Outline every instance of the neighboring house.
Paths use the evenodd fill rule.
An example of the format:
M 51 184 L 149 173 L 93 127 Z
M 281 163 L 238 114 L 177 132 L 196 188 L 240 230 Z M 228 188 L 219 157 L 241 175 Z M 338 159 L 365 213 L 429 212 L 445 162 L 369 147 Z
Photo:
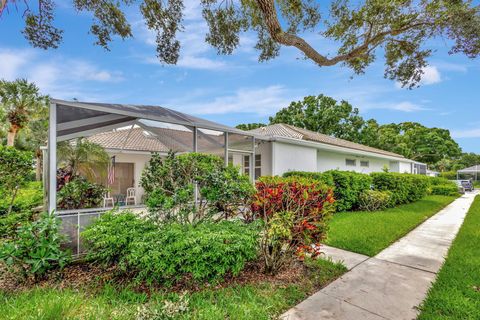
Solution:
M 285 124 L 274 124 L 249 131 L 259 136 L 255 159 L 256 176 L 263 175 L 281 175 L 286 172 L 296 170 L 315 172 L 321 172 L 334 169 L 360 172 L 365 173 L 380 172 L 387 168 L 390 172 L 411 173 L 422 173 L 424 164 L 410 160 L 398 154 L 367 146 Z M 250 159 L 244 159 L 246 163 Z
M 295 170 L 315 172 L 321 172 L 334 169 L 360 172 L 365 173 L 380 172 L 387 168 L 391 172 L 426 174 L 426 166 L 397 154 L 325 135 L 284 124 L 276 124 L 249 131 L 255 134 L 255 157 L 252 164 L 251 154 L 239 152 L 229 152 L 228 162 L 241 168 L 242 172 L 248 175 L 253 168 L 255 178 L 264 175 L 281 175 L 286 172 Z M 102 146 L 111 157 L 115 157 L 115 182 L 109 186 L 112 194 L 126 194 L 126 189 L 132 187 L 136 189 L 137 202 L 141 203 L 144 191 L 139 185 L 143 169 L 150 159 L 152 151 L 165 155 L 171 150 L 179 153 L 192 152 L 192 132 L 181 126 L 164 128 L 147 126 L 141 127 L 137 126 L 91 135 L 88 140 Z M 224 136 L 208 130 L 201 130 L 198 137 L 198 150 L 223 156 Z M 238 138 L 231 138 L 230 145 L 233 150 L 245 150 L 245 143 Z

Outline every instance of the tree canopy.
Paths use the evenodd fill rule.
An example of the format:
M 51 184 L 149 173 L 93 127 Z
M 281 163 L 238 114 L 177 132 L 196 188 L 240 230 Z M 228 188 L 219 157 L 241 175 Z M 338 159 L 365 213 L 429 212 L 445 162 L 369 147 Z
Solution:
M 383 53 L 385 61 L 385 77 L 395 80 L 408 87 L 413 87 L 418 83 L 429 58 L 433 52 L 428 43 L 431 39 L 442 38 L 450 44 L 450 53 L 460 53 L 474 59 L 480 53 L 480 8 L 469 0 L 364 0 L 360 1 L 332 0 L 329 5 L 315 0 L 245 0 L 241 1 L 199 0 L 202 15 L 208 26 L 208 31 L 204 39 L 220 54 L 232 54 L 240 44 L 241 32 L 251 32 L 257 35 L 255 47 L 259 52 L 259 61 L 265 61 L 279 56 L 281 46 L 296 47 L 300 53 L 320 66 L 346 65 L 357 74 L 363 73 L 379 54 Z M 113 37 L 126 38 L 133 37 L 132 28 L 125 15 L 125 8 L 138 5 L 146 26 L 156 34 L 157 57 L 164 64 L 176 64 L 180 56 L 182 43 L 178 40 L 178 34 L 184 31 L 184 19 L 187 0 L 142 0 L 138 2 L 127 0 L 73 0 L 73 8 L 80 12 L 84 11 L 93 13 L 93 22 L 89 31 L 95 38 L 95 43 L 108 50 Z M 38 0 L 36 7 L 26 4 L 24 15 L 25 27 L 22 33 L 32 46 L 45 49 L 58 47 L 62 40 L 63 30 L 55 26 L 55 0 Z M 15 0 L 0 0 L 0 14 L 11 7 L 16 7 L 21 4 Z M 335 42 L 337 46 L 333 51 L 321 46 L 327 40 Z M 308 39 L 307 32 L 318 34 L 322 37 L 318 42 Z
M 0 80 L 0 118 L 4 123 L 8 123 L 7 146 L 13 146 L 18 132 L 28 125 L 30 121 L 46 118 L 47 108 L 49 97 L 41 94 L 38 87 L 33 83 L 28 82 L 26 79 L 19 79 L 12 81 Z

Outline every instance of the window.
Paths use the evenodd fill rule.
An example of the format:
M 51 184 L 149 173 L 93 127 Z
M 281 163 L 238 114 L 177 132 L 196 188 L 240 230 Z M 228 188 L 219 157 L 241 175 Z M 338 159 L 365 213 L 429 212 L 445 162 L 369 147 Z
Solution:
M 243 157 L 243 164 L 244 174 L 249 175 L 250 175 L 250 156 L 247 155 Z
M 346 159 L 346 166 L 356 166 L 356 160 L 352 159 Z
M 260 154 L 256 154 L 255 157 L 255 172 L 254 170 L 255 176 L 255 180 L 257 180 L 261 175 L 261 156 Z
M 360 166 L 363 167 L 369 167 L 369 161 L 365 160 L 361 160 L 363 161 L 360 161 Z

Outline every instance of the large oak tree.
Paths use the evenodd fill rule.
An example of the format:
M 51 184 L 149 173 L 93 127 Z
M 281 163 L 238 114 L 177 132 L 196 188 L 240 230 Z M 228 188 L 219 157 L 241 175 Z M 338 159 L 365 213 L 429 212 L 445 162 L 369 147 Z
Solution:
M 479 6 L 474 5 L 471 0 L 333 0 L 329 3 L 311 0 L 199 0 L 203 16 L 209 28 L 204 40 L 217 49 L 218 54 L 231 54 L 239 45 L 241 32 L 254 32 L 258 38 L 255 47 L 259 52 L 259 61 L 265 61 L 277 57 L 281 46 L 295 47 L 307 58 L 312 60 L 319 66 L 330 66 L 342 64 L 352 69 L 355 73 L 360 74 L 374 61 L 379 53 L 383 53 L 385 62 L 385 77 L 398 81 L 408 87 L 413 87 L 419 82 L 428 58 L 433 52 L 428 43 L 431 39 L 442 38 L 451 45 L 450 53 L 461 53 L 471 58 L 477 57 L 480 51 L 480 21 Z M 89 32 L 96 38 L 95 43 L 107 49 L 114 36 L 124 39 L 132 36 L 132 28 L 123 10 L 129 6 L 138 6 L 148 28 L 156 33 L 157 53 L 158 59 L 164 64 L 177 64 L 182 47 L 177 35 L 184 30 L 185 0 L 72 0 L 75 10 L 91 12 L 94 18 Z M 58 47 L 62 40 L 62 30 L 55 25 L 55 0 L 36 0 L 32 3 L 26 2 L 24 36 L 33 46 L 46 49 Z M 22 5 L 18 0 L 0 0 L 0 14 L 11 8 Z M 324 38 L 317 42 L 307 40 L 307 32 L 314 32 Z M 336 50 L 331 51 L 324 46 L 325 40 L 333 40 L 337 45 Z

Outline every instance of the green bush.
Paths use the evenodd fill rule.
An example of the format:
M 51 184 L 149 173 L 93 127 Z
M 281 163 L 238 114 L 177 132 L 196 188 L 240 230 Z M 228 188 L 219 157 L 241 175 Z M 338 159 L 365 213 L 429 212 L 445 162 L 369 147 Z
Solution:
M 433 185 L 431 188 L 431 194 L 435 195 L 439 195 L 454 196 L 459 194 L 458 188 L 456 184 L 454 183 L 450 183 L 452 184 L 445 184 Z
M 422 175 L 399 173 L 374 172 L 370 174 L 373 180 L 372 183 L 375 190 L 384 191 L 389 191 L 392 193 L 391 200 L 391 206 L 413 202 L 419 200 L 429 193 L 430 177 Z
M 195 280 L 219 280 L 228 273 L 237 274 L 242 270 L 246 262 L 257 258 L 258 246 L 258 229 L 256 224 L 244 224 L 238 221 L 222 221 L 218 223 L 204 222 L 195 225 L 174 223 L 155 224 L 148 220 L 140 218 L 129 212 L 121 213 L 115 213 L 109 212 L 98 219 L 81 234 L 86 241 L 88 251 L 87 258 L 91 261 L 95 261 L 104 264 L 114 264 L 118 263 L 121 269 L 134 275 L 137 280 L 142 280 L 150 283 L 157 282 L 171 283 L 183 277 L 191 277 Z
M 57 193 L 58 199 L 58 209 L 72 209 L 93 208 L 98 207 L 101 205 L 106 189 L 106 188 L 101 185 L 94 183 L 88 181 L 82 177 L 76 177 L 69 182 Z
M 283 177 L 300 177 L 312 179 L 320 181 L 321 183 L 333 188 L 335 186 L 333 178 L 331 174 L 326 174 L 318 172 L 293 171 L 288 171 L 283 174 Z
M 444 178 L 448 180 L 456 180 L 457 178 L 457 172 L 455 171 L 449 171 L 445 172 L 441 172 L 439 173 L 439 177 Z
M 7 215 L 0 216 L 0 239 L 4 239 L 12 237 L 16 234 L 17 228 L 21 225 L 32 221 L 34 215 L 32 211 L 26 211 L 24 212 L 13 212 Z
M 18 193 L 18 190 L 26 184 L 33 169 L 33 157 L 32 153 L 18 150 L 13 147 L 7 147 L 0 145 L 0 197 L 7 201 L 8 204 L 7 209 L 7 213 L 11 213 L 13 204 Z
M 129 253 L 131 244 L 141 238 L 145 233 L 156 229 L 156 227 L 150 222 L 140 218 L 136 215 L 129 211 L 117 212 L 112 210 L 104 214 L 96 220 L 83 231 L 81 235 L 88 249 L 86 259 L 98 262 L 105 265 L 109 265 L 123 262 L 124 257 Z
M 329 186 L 332 186 L 334 191 L 334 196 L 336 203 L 336 211 L 346 211 L 357 208 L 358 206 L 359 197 L 362 192 L 370 189 L 372 181 L 370 175 L 349 171 L 330 170 L 322 173 L 314 172 L 306 172 L 294 171 L 285 173 L 284 176 L 294 176 L 311 178 L 322 182 Z
M 42 183 L 37 181 L 33 182 L 30 182 L 23 187 L 19 189 L 16 197 L 13 204 L 12 209 L 12 213 L 23 213 L 27 211 L 30 211 L 37 207 L 41 206 L 43 201 L 43 192 Z M 0 200 L 0 215 L 7 213 L 10 203 L 7 198 L 2 197 Z
M 164 159 L 159 154 L 154 154 L 142 174 L 141 184 L 146 193 L 146 201 L 151 217 L 158 222 L 196 223 L 209 218 L 221 212 L 223 216 L 228 217 L 237 212 L 239 207 L 244 206 L 255 190 L 248 177 L 240 173 L 237 167 L 229 166 L 225 167 L 222 159 L 217 156 L 198 153 L 192 153 L 177 155 L 171 153 Z M 195 182 L 199 191 L 199 203 L 195 206 L 194 199 Z
M 391 196 L 392 196 L 391 192 L 387 191 L 367 190 L 360 194 L 359 201 L 359 209 L 365 211 L 373 211 L 382 210 L 388 207 L 391 202 Z
M 14 237 L 5 241 L 0 244 L 0 261 L 4 263 L 11 272 L 24 278 L 30 276 L 37 278 L 45 274 L 48 270 L 58 267 L 62 268 L 70 261 L 70 254 L 61 249 L 61 245 L 64 239 L 59 232 L 59 221 L 53 214 L 44 213 L 35 222 L 28 222 L 18 228 Z
M 145 234 L 140 241 L 133 241 L 130 253 L 125 258 L 130 269 L 136 270 L 137 279 L 144 280 L 149 283 L 156 282 L 162 282 L 171 283 L 186 276 L 198 281 L 204 280 L 217 281 L 229 273 L 237 276 L 244 267 L 246 262 L 256 259 L 258 252 L 258 231 L 254 224 L 247 224 L 237 221 L 223 221 L 219 223 L 204 222 L 196 225 L 172 223 L 164 225 L 160 230 L 156 230 Z

